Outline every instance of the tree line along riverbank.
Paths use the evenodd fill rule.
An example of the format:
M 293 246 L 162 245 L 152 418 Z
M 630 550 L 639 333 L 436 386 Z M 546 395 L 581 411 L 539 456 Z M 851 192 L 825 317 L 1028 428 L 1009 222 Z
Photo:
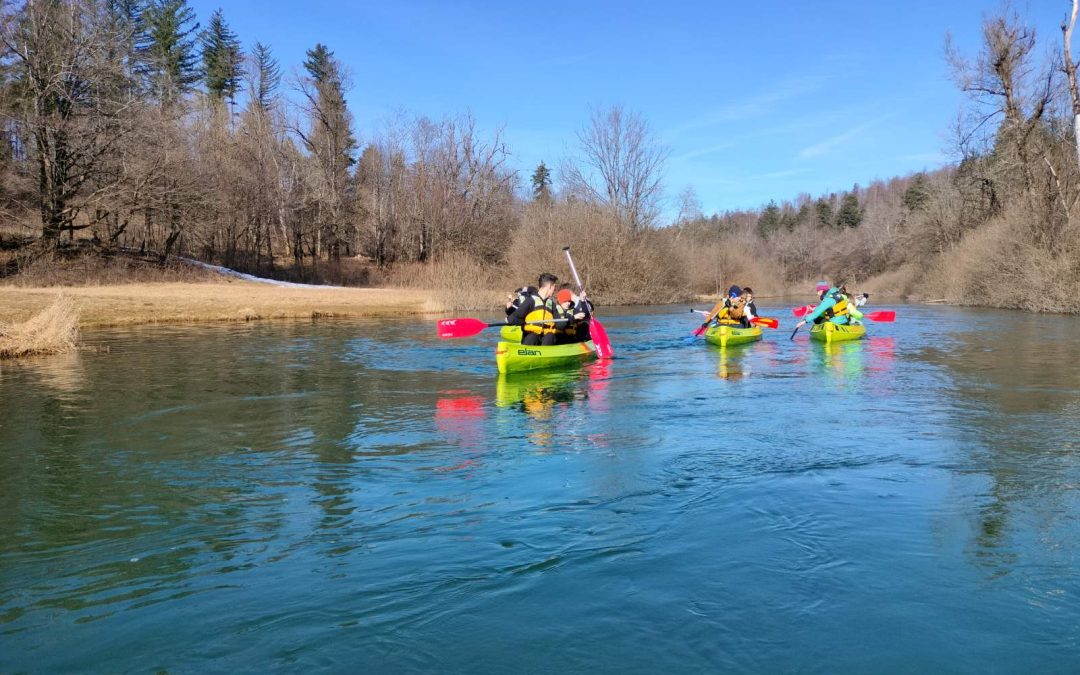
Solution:
M 183 1 L 102 7 L 84 0 L 55 3 L 12 3 L 0 13 L 4 65 L 0 103 L 10 114 L 0 157 L 0 209 L 8 216 L 0 228 L 0 284 L 20 286 L 126 282 L 158 274 L 110 264 L 122 251 L 167 261 L 187 257 L 279 279 L 417 292 L 432 308 L 479 308 L 497 304 L 502 292 L 532 281 L 539 271 L 562 271 L 561 248 L 572 245 L 592 295 L 603 304 L 667 303 L 719 292 L 731 283 L 752 286 L 759 295 L 790 293 L 821 277 L 867 291 L 921 300 L 1054 312 L 1080 312 L 1080 171 L 1072 122 L 1080 108 L 1070 54 L 1044 59 L 1049 50 L 1022 16 L 1007 10 L 985 16 L 981 50 L 968 56 L 947 48 L 946 67 L 968 99 L 955 131 L 954 162 L 936 170 L 858 185 L 838 192 L 774 200 L 757 208 L 704 215 L 693 187 L 663 191 L 668 148 L 642 115 L 619 106 L 595 108 L 582 122 L 573 151 L 553 169 L 542 163 L 524 174 L 510 165 L 511 150 L 501 132 L 484 133 L 469 114 L 399 115 L 361 145 L 345 97 L 347 68 L 326 44 L 313 44 L 288 87 L 270 46 L 258 44 L 245 55 L 221 10 L 197 33 L 194 12 Z M 103 271 L 71 277 L 62 261 L 65 241 L 105 260 Z M 287 316 L 299 309 L 266 304 L 251 309 L 254 316 Z M 189 316 L 241 314 L 243 305 L 217 311 L 211 305 Z M 665 203 L 677 206 L 673 216 L 663 217 Z M 137 314 L 138 299 L 124 310 Z

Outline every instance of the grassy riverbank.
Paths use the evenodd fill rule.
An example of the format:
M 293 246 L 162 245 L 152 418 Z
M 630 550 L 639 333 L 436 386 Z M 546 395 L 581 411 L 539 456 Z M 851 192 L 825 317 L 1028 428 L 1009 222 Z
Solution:
M 60 293 L 71 299 L 80 316 L 79 327 L 85 328 L 155 324 L 238 321 L 265 319 L 305 319 L 325 317 L 383 317 L 439 311 L 426 292 L 401 289 L 290 288 L 243 281 L 226 282 L 195 282 L 138 283 L 73 287 L 26 287 L 0 286 L 1 321 L 22 322 L 48 307 Z

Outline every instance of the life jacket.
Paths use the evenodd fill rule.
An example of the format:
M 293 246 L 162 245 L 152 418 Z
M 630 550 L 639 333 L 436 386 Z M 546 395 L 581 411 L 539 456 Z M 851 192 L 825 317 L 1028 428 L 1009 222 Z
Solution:
M 556 325 L 556 331 L 566 338 L 565 342 L 575 342 L 586 326 L 587 319 L 577 320 L 573 318 L 575 314 L 585 312 L 579 307 L 576 304 L 565 310 L 560 307 L 556 307 L 556 319 L 566 319 Z
M 838 291 L 825 294 L 834 300 L 835 304 L 826 310 L 822 315 L 823 321 L 829 321 L 835 317 L 849 315 L 848 298 Z
M 744 313 L 744 309 L 746 302 L 744 298 L 736 298 L 731 301 L 731 305 L 728 314 L 729 319 L 742 320 Z
M 557 332 L 557 324 L 553 323 L 540 324 L 531 322 L 547 321 L 551 321 L 556 318 L 555 313 L 558 311 L 553 297 L 545 300 L 537 294 L 531 295 L 533 303 L 533 308 L 525 317 L 525 324 L 522 330 L 537 334 L 552 334 Z

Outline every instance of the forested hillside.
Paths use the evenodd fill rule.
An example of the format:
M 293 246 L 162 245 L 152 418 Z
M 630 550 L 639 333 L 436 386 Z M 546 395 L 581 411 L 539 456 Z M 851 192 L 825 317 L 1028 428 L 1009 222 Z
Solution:
M 270 276 L 318 281 L 430 286 L 455 294 L 518 285 L 543 268 L 562 269 L 561 246 L 577 249 L 595 295 L 607 302 L 670 302 L 738 283 L 754 285 L 759 293 L 782 292 L 821 275 L 874 291 L 961 303 L 1055 311 L 1080 311 L 1080 176 L 1073 121 L 1080 108 L 1067 34 L 1042 36 L 1009 11 L 986 17 L 981 52 L 965 56 L 949 49 L 946 63 L 969 102 L 951 131 L 954 164 L 932 172 L 872 182 L 840 193 L 778 198 L 756 210 L 703 214 L 691 187 L 664 201 L 664 141 L 638 113 L 616 106 L 595 109 L 582 123 L 572 155 L 523 171 L 515 165 L 502 132 L 483 133 L 470 113 L 449 111 L 440 119 L 404 113 L 381 123 L 372 137 L 360 138 L 347 101 L 349 69 L 326 44 L 313 44 L 302 64 L 280 64 L 269 45 L 255 42 L 246 50 L 220 10 L 201 24 L 184 0 L 64 0 L 5 4 L 0 22 L 3 127 L 0 148 L 0 248 L 6 249 L 0 274 L 11 279 L 61 262 L 74 246 L 99 257 L 134 252 L 159 258 L 190 257 Z M 941 110 L 943 129 L 957 111 Z

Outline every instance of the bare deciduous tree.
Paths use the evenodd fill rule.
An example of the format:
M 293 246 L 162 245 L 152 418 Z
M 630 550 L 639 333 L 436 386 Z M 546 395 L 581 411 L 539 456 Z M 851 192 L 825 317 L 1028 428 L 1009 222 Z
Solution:
M 581 155 L 579 160 L 563 162 L 562 177 L 568 194 L 606 205 L 624 225 L 634 232 L 654 224 L 659 212 L 659 204 L 662 193 L 662 170 L 669 151 L 654 135 L 643 118 L 616 105 L 606 109 L 594 111 L 589 124 L 577 134 Z

